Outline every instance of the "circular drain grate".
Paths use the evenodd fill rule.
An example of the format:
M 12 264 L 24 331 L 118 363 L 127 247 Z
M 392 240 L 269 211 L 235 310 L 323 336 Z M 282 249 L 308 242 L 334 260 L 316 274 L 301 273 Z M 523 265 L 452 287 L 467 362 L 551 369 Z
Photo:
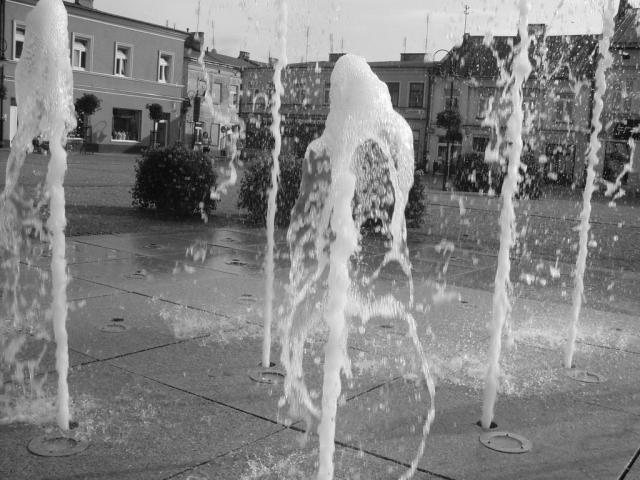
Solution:
M 145 279 L 147 275 L 145 271 L 143 270 L 138 270 L 131 274 L 125 275 L 126 278 L 133 279 Z
M 273 368 L 265 368 L 261 366 L 255 369 L 254 369 L 249 372 L 249 376 L 254 382 L 263 384 L 278 385 L 283 384 L 285 376 L 282 372 Z
M 245 266 L 248 264 L 238 259 L 232 259 L 224 263 L 228 264 L 226 265 L 239 266 Z
M 163 248 L 162 245 L 155 243 L 152 242 L 147 244 L 142 248 L 149 249 L 161 249 Z
M 88 442 L 85 440 L 68 437 L 62 435 L 54 436 L 43 435 L 34 439 L 28 444 L 28 450 L 35 455 L 47 457 L 61 457 L 75 455 L 85 450 L 88 446 Z
M 585 370 L 574 368 L 564 369 L 564 375 L 576 381 L 586 383 L 601 383 L 605 380 L 604 377 L 599 374 Z
M 497 428 L 498 426 L 498 424 L 492 421 L 490 424 L 489 430 L 493 430 Z M 476 423 L 476 425 L 482 428 L 482 421 L 480 420 L 479 419 Z
M 251 294 L 244 293 L 239 296 L 239 297 L 237 301 L 238 303 L 249 304 L 253 304 L 257 302 L 257 300 L 255 296 Z
M 99 329 L 100 331 L 108 333 L 121 333 L 130 329 L 128 326 L 122 323 L 115 323 L 119 320 L 114 320 L 114 321 L 101 326 Z M 123 321 L 121 318 L 119 321 Z
M 480 435 L 479 440 L 484 446 L 492 450 L 503 453 L 519 454 L 529 452 L 532 448 L 532 443 L 527 439 L 519 435 L 507 432 L 496 432 L 490 431 Z

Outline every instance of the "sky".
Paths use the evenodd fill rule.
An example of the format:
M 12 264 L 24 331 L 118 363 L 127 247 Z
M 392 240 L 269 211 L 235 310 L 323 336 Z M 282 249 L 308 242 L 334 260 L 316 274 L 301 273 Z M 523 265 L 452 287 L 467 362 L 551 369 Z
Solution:
M 326 60 L 333 44 L 332 51 L 353 53 L 363 56 L 369 61 L 398 60 L 402 52 L 426 52 L 432 55 L 440 49 L 447 49 L 461 42 L 465 26 L 465 5 L 468 5 L 467 32 L 473 35 L 497 34 L 515 34 L 518 20 L 518 0 L 286 0 L 288 17 L 287 28 L 287 57 L 289 62 Z M 97 9 L 150 22 L 192 31 L 204 31 L 206 45 L 215 47 L 219 53 L 235 56 L 242 50 L 250 52 L 252 59 L 265 60 L 270 56 L 279 57 L 282 50 L 277 36 L 278 0 L 95 0 L 94 5 Z M 533 0 L 529 23 L 547 23 L 549 32 L 558 34 L 601 33 L 602 26 L 602 0 Z M 638 4 L 640 0 L 632 0 L 631 4 Z M 435 57 L 443 56 L 441 51 Z

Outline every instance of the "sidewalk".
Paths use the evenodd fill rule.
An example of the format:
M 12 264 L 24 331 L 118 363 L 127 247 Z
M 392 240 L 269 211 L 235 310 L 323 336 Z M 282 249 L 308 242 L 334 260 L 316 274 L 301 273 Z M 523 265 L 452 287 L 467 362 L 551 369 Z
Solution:
M 73 419 L 80 423 L 73 433 L 89 441 L 89 448 L 74 457 L 42 458 L 28 453 L 27 443 L 50 428 L 17 423 L 0 426 L 0 478 L 23 479 L 303 479 L 314 478 L 318 443 L 314 429 L 305 446 L 300 446 L 302 422 L 285 427 L 286 411 L 277 409 L 282 385 L 255 382 L 251 376 L 260 361 L 264 280 L 262 267 L 265 239 L 262 230 L 209 224 L 149 233 L 79 236 L 68 239 L 71 311 L 68 326 L 72 368 L 69 376 Z M 412 243 L 416 297 L 423 306 L 415 312 L 419 335 L 437 378 L 436 417 L 416 479 L 463 479 L 618 478 L 637 450 L 640 439 L 638 399 L 640 395 L 640 328 L 637 317 L 584 309 L 575 363 L 603 375 L 605 383 L 584 384 L 563 376 L 561 346 L 570 307 L 546 299 L 517 301 L 512 317 L 514 348 L 505 348 L 503 385 L 495 411 L 498 427 L 524 436 L 533 442 L 533 451 L 522 455 L 502 454 L 486 448 L 478 442 L 483 378 L 491 305 L 491 292 L 460 287 L 449 301 L 443 300 L 433 272 L 442 269 L 442 260 L 430 244 Z M 401 476 L 416 452 L 429 397 L 423 384 L 416 383 L 415 356 L 404 324 L 374 318 L 362 332 L 358 324 L 350 325 L 349 350 L 354 377 L 343 381 L 343 402 L 338 410 L 335 478 L 387 479 Z M 492 257 L 476 257 L 457 250 L 446 268 L 451 277 L 470 278 L 492 268 Z M 322 334 L 307 346 L 305 369 L 311 388 L 320 391 L 324 341 Z M 391 267 L 376 286 L 379 291 L 406 296 L 406 281 Z M 276 299 L 281 303 L 288 273 L 288 260 L 279 258 L 276 268 Z M 53 395 L 56 380 L 51 345 L 40 368 L 49 373 L 45 389 Z M 196 242 L 208 252 L 205 263 L 185 259 L 185 250 Z M 49 265 L 45 255 L 23 271 L 27 280 Z M 363 262 L 374 265 L 380 258 L 377 248 L 366 247 Z M 636 465 L 626 478 L 640 478 Z M 40 343 L 31 337 L 28 344 L 39 351 Z M 281 234 L 276 243 L 280 250 L 286 248 Z M 275 345 L 272 359 L 279 362 L 279 350 Z

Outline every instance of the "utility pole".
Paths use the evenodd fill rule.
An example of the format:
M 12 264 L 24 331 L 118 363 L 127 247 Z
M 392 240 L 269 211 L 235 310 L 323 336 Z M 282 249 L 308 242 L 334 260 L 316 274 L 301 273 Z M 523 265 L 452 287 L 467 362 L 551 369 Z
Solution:
M 196 10 L 197 19 L 196 34 L 199 32 L 199 26 L 201 10 L 201 0 L 198 0 L 198 6 Z M 202 46 L 201 47 L 202 49 Z
M 464 23 L 464 34 L 468 33 L 467 32 L 467 18 L 469 14 L 470 9 L 469 5 L 465 5 L 464 10 L 464 14 L 465 18 Z

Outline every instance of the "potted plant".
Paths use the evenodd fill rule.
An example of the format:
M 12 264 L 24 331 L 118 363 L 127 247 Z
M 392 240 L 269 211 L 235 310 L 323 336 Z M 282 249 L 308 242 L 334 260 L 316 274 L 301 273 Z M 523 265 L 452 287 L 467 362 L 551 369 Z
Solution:
M 74 104 L 78 119 L 78 127 L 77 132 L 83 137 L 83 141 L 87 141 L 87 132 L 90 128 L 89 117 L 99 110 L 101 105 L 101 100 L 94 94 L 85 93 L 76 100 Z
M 146 107 L 149 113 L 149 117 L 153 122 L 153 124 L 152 139 L 153 137 L 152 146 L 155 147 L 157 143 L 158 122 L 162 119 L 164 114 L 162 105 L 155 103 L 147 104 Z

